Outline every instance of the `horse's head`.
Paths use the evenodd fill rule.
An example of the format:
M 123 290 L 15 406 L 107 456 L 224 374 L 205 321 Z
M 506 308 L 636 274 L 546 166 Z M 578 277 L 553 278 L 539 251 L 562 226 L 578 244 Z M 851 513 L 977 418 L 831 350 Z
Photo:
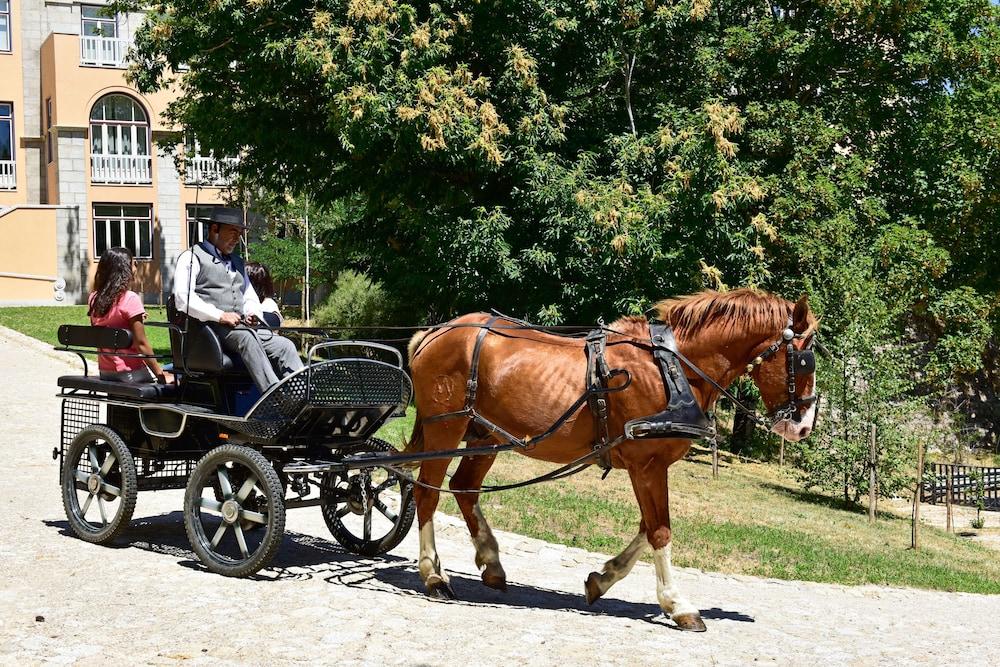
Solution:
M 800 440 L 810 435 L 815 422 L 817 407 L 817 397 L 814 392 L 816 367 L 813 347 L 818 321 L 810 311 L 807 299 L 804 295 L 795 305 L 789 318 L 786 328 L 775 333 L 775 338 L 764 342 L 756 351 L 750 366 L 750 375 L 760 392 L 772 423 L 771 430 L 783 438 L 792 441 Z

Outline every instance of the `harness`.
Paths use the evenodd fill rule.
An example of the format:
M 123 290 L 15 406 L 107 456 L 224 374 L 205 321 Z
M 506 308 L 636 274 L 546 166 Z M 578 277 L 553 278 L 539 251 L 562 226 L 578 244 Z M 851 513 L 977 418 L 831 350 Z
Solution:
M 696 400 L 684 370 L 685 365 L 726 396 L 756 424 L 766 426 L 765 421 L 680 353 L 671 327 L 665 324 L 650 323 L 650 350 L 659 368 L 667 401 L 666 409 L 656 414 L 631 420 L 624 424 L 623 434 L 611 440 L 608 425 L 608 395 L 626 389 L 632 382 L 627 369 L 610 369 L 605 357 L 609 329 L 599 322 L 599 328 L 589 332 L 585 339 L 587 367 L 583 394 L 544 432 L 536 436 L 517 437 L 480 415 L 475 408 L 481 352 L 486 336 L 492 331 L 500 315 L 493 315 L 479 327 L 473 350 L 463 409 L 424 418 L 427 423 L 466 416 L 509 443 L 464 449 L 469 454 L 494 454 L 515 449 L 528 450 L 552 435 L 586 403 L 595 421 L 595 438 L 590 453 L 550 473 L 526 482 L 496 487 L 482 487 L 481 491 L 494 491 L 520 487 L 540 481 L 565 477 L 580 471 L 596 461 L 608 475 L 611 469 L 610 450 L 627 440 L 662 439 L 699 439 L 715 437 L 714 418 L 704 412 Z M 795 350 L 793 340 L 808 335 L 793 333 L 791 319 L 779 338 L 747 365 L 747 374 L 774 355 L 783 345 L 787 346 L 787 387 L 790 400 L 768 415 L 772 425 L 784 419 L 801 420 L 800 407 L 817 401 L 816 394 L 798 399 L 795 395 L 796 372 L 815 372 L 815 360 L 812 348 L 814 340 L 803 350 Z M 445 452 L 434 452 L 416 458 L 451 456 Z M 620 377 L 626 378 L 622 384 L 612 386 L 611 381 Z M 414 483 L 445 491 L 419 482 L 411 479 Z M 528 324 L 505 316 L 519 324 Z

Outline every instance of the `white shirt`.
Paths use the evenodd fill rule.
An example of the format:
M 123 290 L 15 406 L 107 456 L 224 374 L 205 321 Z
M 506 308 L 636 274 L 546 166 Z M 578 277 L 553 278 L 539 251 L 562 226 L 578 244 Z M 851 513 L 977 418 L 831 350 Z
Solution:
M 280 312 L 276 303 L 272 298 L 268 297 L 261 302 L 261 307 L 263 312 L 268 312 L 273 313 L 278 316 L 279 323 L 283 323 L 284 319 Z
M 185 312 L 190 316 L 202 321 L 211 322 L 218 322 L 225 311 L 207 302 L 198 295 L 195 289 L 197 278 L 201 268 L 200 259 L 189 249 L 180 255 L 177 261 L 174 278 L 173 294 L 178 312 Z M 263 320 L 263 313 L 259 298 L 251 284 L 247 281 L 245 287 L 243 309 L 244 315 L 254 315 L 259 319 Z M 230 276 L 234 276 L 238 273 L 230 265 L 228 272 Z

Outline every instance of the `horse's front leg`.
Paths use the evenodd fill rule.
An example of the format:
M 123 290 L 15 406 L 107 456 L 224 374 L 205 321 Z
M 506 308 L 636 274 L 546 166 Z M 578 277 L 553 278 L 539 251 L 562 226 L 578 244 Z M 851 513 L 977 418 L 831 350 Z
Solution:
M 456 492 L 455 497 L 466 522 L 476 551 L 475 562 L 480 571 L 483 583 L 488 587 L 503 591 L 507 590 L 506 574 L 500 562 L 498 544 L 478 504 L 479 490 L 488 471 L 494 462 L 495 456 L 478 456 L 463 459 L 450 482 L 450 488 Z M 473 493 L 457 493 L 457 490 L 475 490 Z
M 700 632 L 707 630 L 698 611 L 678 590 L 671 563 L 671 537 L 666 465 L 654 459 L 643 466 L 629 469 L 631 480 L 640 508 L 648 542 L 652 548 L 657 581 L 657 597 L 661 608 L 677 625 L 680 629 Z

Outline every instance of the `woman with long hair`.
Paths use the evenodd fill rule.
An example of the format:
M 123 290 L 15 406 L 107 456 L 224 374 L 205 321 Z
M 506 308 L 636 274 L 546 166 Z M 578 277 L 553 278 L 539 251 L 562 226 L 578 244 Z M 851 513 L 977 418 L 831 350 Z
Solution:
M 276 303 L 273 298 L 275 291 L 272 278 L 266 266 L 257 262 L 247 262 L 245 266 L 246 272 L 252 286 L 260 301 L 266 325 L 273 327 L 280 327 L 284 320 Z
M 89 301 L 88 315 L 92 325 L 128 329 L 132 332 L 133 345 L 123 353 L 129 355 L 148 355 L 143 357 L 117 355 L 113 350 L 100 349 L 98 364 L 101 379 L 137 383 L 158 382 L 171 384 L 174 380 L 173 374 L 161 368 L 148 341 L 143 323 L 146 313 L 140 296 L 130 289 L 136 269 L 136 263 L 130 251 L 123 247 L 113 247 L 103 253 L 98 264 Z

